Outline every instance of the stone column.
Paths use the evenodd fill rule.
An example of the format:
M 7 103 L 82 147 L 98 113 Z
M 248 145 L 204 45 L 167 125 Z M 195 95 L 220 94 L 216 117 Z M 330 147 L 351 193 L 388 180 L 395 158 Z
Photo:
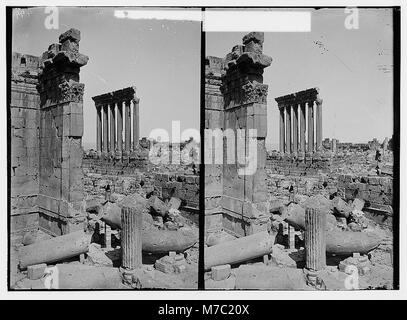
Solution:
M 333 153 L 336 153 L 337 151 L 337 141 L 336 139 L 332 139 L 331 142 L 332 146 L 331 147 Z
M 322 149 L 322 102 L 323 100 L 321 99 L 317 99 L 316 102 L 316 149 L 317 151 L 321 151 Z
M 279 105 L 280 117 L 280 142 L 279 147 L 280 153 L 284 153 L 285 151 L 285 120 L 284 107 L 280 106 Z
M 305 216 L 305 239 L 306 261 L 306 268 L 312 270 L 316 271 L 321 270 L 326 267 L 326 249 L 325 236 L 326 220 L 326 216 L 325 212 L 312 208 L 307 208 Z
M 96 126 L 97 130 L 96 135 L 96 149 L 99 156 L 102 150 L 102 115 L 101 111 L 102 107 L 99 105 L 97 105 L 96 108 L 97 115 L 96 120 L 97 124 Z
M 108 153 L 108 139 L 109 141 L 108 132 L 108 105 L 104 105 L 103 108 L 103 141 L 102 150 L 104 154 Z
M 126 100 L 128 101 L 125 101 L 125 110 L 124 114 L 125 126 L 125 151 L 128 156 L 130 152 L 131 138 L 131 118 L 130 105 L 131 101 L 130 100 Z
M 142 266 L 142 212 L 138 208 L 130 207 L 132 208 L 123 207 L 121 213 L 121 222 L 122 226 L 121 235 L 122 259 L 122 266 L 124 269 L 131 270 L 138 268 Z
M 118 101 L 117 104 L 117 150 L 120 155 L 122 154 L 123 144 L 123 103 L 122 101 Z
M 133 100 L 133 150 L 135 150 L 139 142 L 139 130 L 140 132 L 139 125 L 139 98 L 137 98 Z
M 115 112 L 115 103 L 111 103 L 109 107 L 110 115 L 110 153 L 113 154 L 114 154 L 116 147 L 116 130 L 115 117 L 116 119 Z
M 305 102 L 301 102 L 300 105 L 300 151 L 305 153 L 306 149 L 306 107 L 306 103 Z
M 292 123 L 293 127 L 293 142 L 292 151 L 295 153 L 299 152 L 298 151 L 298 103 L 294 103 L 293 106 L 293 119 Z
M 313 101 L 309 101 L 308 104 L 308 151 L 309 153 L 313 153 L 314 147 L 314 114 Z
M 291 105 L 286 105 L 286 145 L 286 152 L 289 154 L 291 154 L 292 150 L 291 139 Z

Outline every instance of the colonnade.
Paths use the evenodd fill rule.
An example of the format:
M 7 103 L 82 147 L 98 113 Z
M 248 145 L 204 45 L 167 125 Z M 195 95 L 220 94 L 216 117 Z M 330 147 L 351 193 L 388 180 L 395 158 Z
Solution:
M 313 88 L 295 93 L 279 97 L 275 99 L 278 105 L 280 113 L 280 134 L 279 149 L 281 153 L 291 154 L 294 153 L 311 153 L 322 150 L 322 99 L 319 98 L 319 88 Z
M 96 138 L 97 140 L 96 147 L 98 154 L 108 155 L 119 154 L 129 155 L 131 151 L 135 150 L 139 142 L 140 129 L 139 128 L 139 99 L 135 95 L 135 86 L 93 97 L 97 113 L 96 122 Z M 123 138 L 123 130 L 124 132 L 124 141 Z

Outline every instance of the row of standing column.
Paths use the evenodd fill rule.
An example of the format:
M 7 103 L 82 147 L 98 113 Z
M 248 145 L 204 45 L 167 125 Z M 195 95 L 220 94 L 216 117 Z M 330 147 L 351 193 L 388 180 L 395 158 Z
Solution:
M 96 105 L 97 115 L 97 151 L 106 154 L 106 153 L 123 152 L 123 118 L 124 120 L 124 151 L 128 153 L 131 151 L 136 149 L 139 141 L 139 99 L 116 102 L 110 104 L 100 105 Z M 133 102 L 133 122 L 131 119 L 131 102 Z M 133 131 L 131 128 L 132 125 Z
M 320 99 L 315 100 L 316 107 L 314 113 L 314 100 L 306 102 L 296 103 L 279 106 L 280 116 L 280 143 L 279 150 L 283 153 L 288 153 L 307 152 L 311 153 L 315 151 L 315 146 L 317 151 L 321 150 L 322 146 L 322 100 Z M 316 135 L 316 147 L 314 140 L 314 116 L 316 115 L 315 127 Z M 306 107 L 308 107 L 308 120 L 306 124 Z M 306 133 L 308 134 L 307 143 L 307 150 L 306 147 Z

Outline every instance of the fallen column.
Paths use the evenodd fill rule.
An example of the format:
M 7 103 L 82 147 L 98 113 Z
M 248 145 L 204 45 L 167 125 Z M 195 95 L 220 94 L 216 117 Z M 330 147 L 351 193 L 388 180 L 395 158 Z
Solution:
M 188 229 L 170 230 L 160 230 L 152 226 L 152 219 L 150 214 L 144 213 L 142 216 L 143 223 L 142 232 L 142 251 L 150 253 L 165 253 L 171 251 L 182 252 L 195 244 L 198 240 L 198 233 Z M 122 229 L 122 223 L 120 215 L 116 211 L 104 216 L 101 220 L 115 228 Z
M 135 208 L 128 208 L 124 207 L 121 212 L 122 230 L 121 236 L 122 256 L 122 268 L 133 270 L 142 266 L 142 224 L 143 222 L 142 213 Z
M 306 227 L 305 234 L 305 241 L 306 263 L 306 268 L 317 271 L 322 270 L 326 265 L 326 247 L 325 243 L 326 215 L 325 213 L 313 208 L 307 208 L 305 216 L 305 223 Z
M 206 248 L 204 253 L 205 261 L 204 260 L 205 270 L 209 270 L 213 266 L 228 264 L 234 264 L 259 257 L 270 253 L 276 236 L 269 235 L 269 233 L 265 231 L 243 237 Z
M 366 254 L 381 244 L 382 238 L 377 235 L 373 233 L 364 232 L 342 231 L 330 231 L 326 233 L 326 252 L 339 255 L 346 255 L 354 253 Z
M 20 269 L 26 269 L 28 265 L 33 265 L 43 263 L 50 263 L 74 257 L 87 252 L 91 239 L 91 235 L 81 230 L 47 240 L 39 242 L 20 248 L 19 253 L 19 265 Z

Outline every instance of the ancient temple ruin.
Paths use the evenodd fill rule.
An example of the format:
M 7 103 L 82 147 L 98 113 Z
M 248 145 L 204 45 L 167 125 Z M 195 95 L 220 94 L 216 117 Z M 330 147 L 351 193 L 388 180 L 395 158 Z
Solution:
M 59 43 L 51 44 L 40 58 L 13 52 L 11 89 L 11 219 L 13 232 L 39 227 L 53 235 L 68 233 L 82 227 L 83 215 L 81 208 L 83 197 L 82 147 L 81 143 L 83 132 L 83 98 L 84 84 L 79 82 L 80 68 L 87 64 L 89 58 L 79 52 L 80 32 L 75 29 L 71 29 L 59 36 Z
M 112 92 L 99 95 L 92 98 L 95 103 L 97 114 L 96 122 L 97 126 L 96 144 L 97 154 L 104 157 L 110 156 L 119 159 L 130 156 L 130 152 L 135 152 L 139 142 L 140 133 L 139 122 L 139 103 L 140 99 L 136 97 L 136 87 L 130 87 Z M 124 141 L 123 138 L 123 127 L 124 129 Z
M 317 151 L 322 151 L 322 100 L 319 96 L 319 88 L 313 88 L 275 98 L 280 112 L 280 132 L 279 149 L 280 153 L 284 153 L 297 155 L 304 159 L 306 152 L 310 155 Z M 306 113 L 308 121 L 306 123 Z

